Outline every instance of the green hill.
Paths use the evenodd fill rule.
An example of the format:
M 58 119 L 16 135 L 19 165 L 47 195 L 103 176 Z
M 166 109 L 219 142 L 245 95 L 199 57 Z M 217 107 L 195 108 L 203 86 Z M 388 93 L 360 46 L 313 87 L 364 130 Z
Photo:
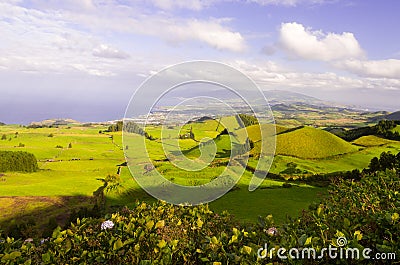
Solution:
M 254 142 L 257 142 L 261 140 L 261 134 L 261 130 L 267 135 L 272 135 L 273 133 L 277 134 L 282 133 L 288 130 L 289 130 L 289 128 L 277 125 L 265 124 L 263 124 L 260 131 L 260 129 L 259 125 L 254 125 L 243 128 L 236 131 L 237 136 L 240 141 L 244 141 L 246 138 L 246 130 L 247 132 L 248 138 Z M 273 127 L 273 126 L 275 126 L 275 132 Z
M 324 158 L 356 151 L 359 149 L 344 140 L 328 132 L 310 127 L 305 127 L 300 129 L 277 135 L 276 154 L 279 155 L 284 155 L 310 159 L 317 158 Z
M 217 147 L 216 157 L 218 158 L 222 158 L 229 157 L 230 155 L 231 149 L 231 145 L 230 136 L 228 135 L 221 135 L 210 141 L 214 141 Z M 200 156 L 201 152 L 199 148 L 199 146 L 197 146 L 187 151 L 183 151 L 183 154 L 192 159 L 194 158 L 198 158 Z
M 352 142 L 356 145 L 362 146 L 364 147 L 381 146 L 392 143 L 396 143 L 396 141 L 386 139 L 376 136 L 371 135 L 367 136 L 363 136 L 359 138 Z

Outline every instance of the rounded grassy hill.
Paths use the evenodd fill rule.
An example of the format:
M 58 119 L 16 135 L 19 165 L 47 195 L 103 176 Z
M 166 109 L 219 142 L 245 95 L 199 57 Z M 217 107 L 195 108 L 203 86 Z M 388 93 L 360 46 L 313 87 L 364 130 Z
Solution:
M 276 154 L 279 155 L 284 155 L 302 158 L 312 159 L 329 157 L 333 156 L 358 151 L 357 147 L 330 133 L 322 130 L 311 127 L 304 127 L 299 129 L 277 135 Z

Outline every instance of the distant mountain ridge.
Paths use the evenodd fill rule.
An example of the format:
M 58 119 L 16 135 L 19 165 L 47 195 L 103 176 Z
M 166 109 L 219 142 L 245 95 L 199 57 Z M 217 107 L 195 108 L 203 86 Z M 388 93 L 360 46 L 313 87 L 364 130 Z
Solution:
M 315 116 L 322 117 L 322 115 L 332 114 L 336 113 L 346 115 L 346 113 L 352 113 L 354 117 L 365 117 L 365 121 L 376 122 L 387 119 L 390 120 L 400 120 L 400 111 L 391 113 L 386 111 L 381 111 L 373 112 L 354 106 L 348 105 L 322 100 L 315 97 L 300 93 L 283 90 L 265 90 L 263 92 L 270 106 L 273 111 L 281 114 L 286 119 L 295 119 L 300 115 L 306 115 L 311 114 Z M 183 100 L 194 96 L 192 89 L 184 89 L 167 96 L 167 99 L 163 102 L 162 106 L 172 106 L 178 104 Z M 212 96 L 217 97 L 226 102 L 234 102 L 241 99 L 237 95 L 225 89 L 218 89 L 210 91 L 204 91 L 204 96 Z M 83 124 L 80 122 L 70 118 L 55 118 L 31 122 L 30 125 L 48 126 L 74 124 Z M 266 103 L 258 91 L 246 91 L 245 97 L 251 99 L 252 103 L 263 105 Z M 92 122 L 97 124 L 101 124 L 105 123 L 110 124 L 114 123 L 122 118 L 101 122 Z M 199 103 L 192 99 L 192 103 L 195 108 Z M 232 98 L 236 98 L 235 101 L 231 101 Z
M 81 124 L 80 122 L 73 119 L 67 118 L 57 118 L 53 119 L 48 119 L 36 122 L 31 122 L 30 125 L 47 126 L 65 125 L 72 124 Z
M 265 96 L 271 105 L 276 105 L 280 104 L 289 105 L 296 104 L 296 105 L 300 104 L 304 104 L 311 105 L 314 107 L 327 107 L 327 106 L 331 107 L 351 109 L 360 109 L 355 106 L 348 105 L 322 100 L 315 97 L 310 96 L 300 93 L 283 90 L 266 90 L 268 91 L 263 91 Z
M 373 118 L 372 120 L 373 122 L 377 122 L 381 120 L 394 120 L 399 121 L 400 119 L 400 111 L 395 111 L 397 112 L 393 112 L 388 114 L 381 115 Z

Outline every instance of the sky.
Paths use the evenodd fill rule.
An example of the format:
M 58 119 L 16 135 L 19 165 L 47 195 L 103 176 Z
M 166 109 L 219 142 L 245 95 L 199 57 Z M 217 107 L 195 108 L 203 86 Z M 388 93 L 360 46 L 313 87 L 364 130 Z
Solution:
M 344 104 L 349 104 L 373 110 L 400 111 L 400 16 L 400 1 L 394 0 L 280 0 L 90 0 L 0 0 L 0 121 L 8 123 L 27 123 L 48 118 L 72 118 L 82 121 L 102 121 L 122 118 L 130 98 L 134 92 L 146 78 L 165 67 L 186 61 L 199 60 L 209 60 L 225 63 L 241 71 L 253 79 L 262 90 L 286 90 Z

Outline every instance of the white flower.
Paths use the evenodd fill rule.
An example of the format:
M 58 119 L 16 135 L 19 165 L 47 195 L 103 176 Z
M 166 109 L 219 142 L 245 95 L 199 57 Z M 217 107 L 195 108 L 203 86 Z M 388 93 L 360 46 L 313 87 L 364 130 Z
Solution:
M 49 240 L 49 238 L 45 238 L 40 240 L 40 244 L 43 244 Z
M 108 220 L 106 221 L 104 221 L 101 225 L 101 230 L 104 230 L 113 228 L 114 224 L 112 221 Z
M 278 234 L 278 230 L 274 227 L 272 227 L 267 230 L 266 231 L 267 234 L 271 236 L 274 236 Z

